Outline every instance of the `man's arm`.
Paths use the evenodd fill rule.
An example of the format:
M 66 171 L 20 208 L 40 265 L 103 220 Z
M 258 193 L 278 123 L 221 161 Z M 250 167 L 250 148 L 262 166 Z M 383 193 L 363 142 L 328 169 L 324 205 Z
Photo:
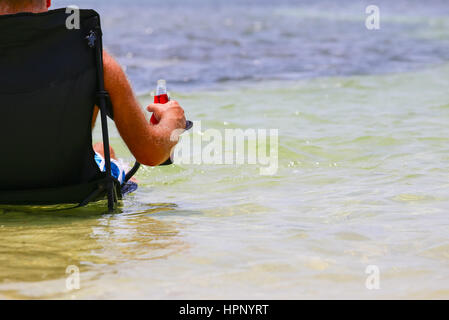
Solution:
M 171 141 L 170 136 L 174 130 L 185 128 L 186 121 L 183 110 L 176 101 L 171 101 L 166 104 L 153 104 L 148 107 L 148 110 L 153 112 L 159 121 L 158 125 L 153 125 L 147 121 L 141 107 L 134 94 L 130 84 L 125 74 L 119 64 L 104 50 L 104 70 L 105 88 L 109 93 L 113 105 L 114 121 L 121 136 L 137 161 L 144 165 L 155 166 L 165 162 L 169 157 L 172 148 L 176 145 L 177 141 Z M 96 113 L 94 114 L 93 124 L 95 123 Z

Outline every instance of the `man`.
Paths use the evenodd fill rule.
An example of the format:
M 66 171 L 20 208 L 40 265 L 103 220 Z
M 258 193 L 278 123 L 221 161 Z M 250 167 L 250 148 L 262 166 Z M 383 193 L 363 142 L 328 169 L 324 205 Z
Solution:
M 183 110 L 175 100 L 165 104 L 152 104 L 147 107 L 148 111 L 153 112 L 159 123 L 154 125 L 147 121 L 143 112 L 134 94 L 130 84 L 120 65 L 104 50 L 104 72 L 105 88 L 109 92 L 113 106 L 114 120 L 119 133 L 138 162 L 150 166 L 156 166 L 166 161 L 170 156 L 170 152 L 177 142 L 170 138 L 173 131 L 185 128 L 186 122 Z M 0 0 L 0 15 L 28 12 L 39 13 L 48 11 L 52 0 Z M 102 144 L 96 144 L 94 148 L 96 155 L 95 159 L 102 170 L 104 166 L 104 152 Z M 114 161 L 112 170 L 115 177 L 119 180 L 124 177 L 124 172 L 117 161 Z M 95 109 L 93 120 L 94 125 L 98 112 L 98 108 Z M 111 149 L 111 157 L 115 158 L 114 151 Z

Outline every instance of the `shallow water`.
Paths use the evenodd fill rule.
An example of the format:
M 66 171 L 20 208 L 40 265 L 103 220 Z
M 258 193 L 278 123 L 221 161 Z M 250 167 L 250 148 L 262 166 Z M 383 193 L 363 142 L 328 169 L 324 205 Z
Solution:
M 426 5 L 412 2 L 409 8 L 399 1 L 387 8 L 386 21 L 377 37 L 381 44 L 366 57 L 363 50 L 376 43 L 364 29 L 352 29 L 364 19 L 356 14 L 357 5 L 322 12 L 330 2 L 323 1 L 305 9 L 303 3 L 289 1 L 276 11 L 314 23 L 317 39 L 328 39 L 314 42 L 309 30 L 291 28 L 296 18 L 286 19 L 277 26 L 275 15 L 269 20 L 261 5 L 252 5 L 249 11 L 258 21 L 273 21 L 273 40 L 284 26 L 305 42 L 290 41 L 293 56 L 267 58 L 269 46 L 260 45 L 254 54 L 268 67 L 259 73 L 250 68 L 231 51 L 227 44 L 209 44 L 211 48 L 218 46 L 232 58 L 219 66 L 219 49 L 209 55 L 211 62 L 200 63 L 201 55 L 186 52 L 185 61 L 167 68 L 174 95 L 186 109 L 190 119 L 202 121 L 202 132 L 208 128 L 279 128 L 279 169 L 274 176 L 260 176 L 258 166 L 184 165 L 143 169 L 137 174 L 141 189 L 125 199 L 118 215 L 103 214 L 104 205 L 95 204 L 83 209 L 54 213 L 28 208 L 0 208 L 0 298 L 255 298 L 449 298 L 449 248 L 447 211 L 449 207 L 448 126 L 449 109 L 448 6 L 442 1 L 431 1 Z M 137 8 L 144 6 L 145 1 L 136 1 L 128 7 L 107 7 L 100 1 L 95 8 L 109 14 L 102 23 L 113 30 L 106 40 L 106 45 L 126 65 L 131 81 L 141 94 L 139 98 L 144 106 L 150 101 L 148 86 L 163 74 L 164 67 L 157 67 L 174 42 L 160 52 L 153 64 L 135 57 L 148 46 L 130 37 L 128 51 L 122 51 L 115 23 Z M 66 288 L 67 265 L 77 265 L 81 272 L 81 289 L 69 292 Z M 368 290 L 365 285 L 369 264 L 380 268 L 380 290 Z M 132 157 L 114 129 L 112 143 L 119 156 L 130 162 Z M 141 26 L 156 27 L 146 19 L 151 12 L 142 10 L 131 26 L 131 34 Z M 322 41 L 331 49 L 321 55 L 295 51 L 303 45 L 315 48 Z M 189 28 L 187 22 L 181 31 L 187 34 L 200 24 L 213 27 L 217 16 L 207 17 Z M 224 22 L 239 7 L 235 3 L 216 12 Z M 190 14 L 180 3 L 171 11 L 177 21 Z M 336 47 L 349 48 L 342 60 L 330 58 Z M 245 43 L 239 24 L 228 36 Z M 209 65 L 217 66 L 205 79 L 194 80 Z M 234 60 L 241 75 L 222 71 L 230 68 Z M 313 65 L 311 73 L 295 67 L 308 64 Z M 329 35 L 337 26 L 347 33 Z M 214 9 L 204 4 L 204 12 L 213 14 Z M 187 81 L 174 81 L 185 73 Z M 93 136 L 99 141 L 100 133 L 97 127 Z M 391 40 L 394 34 L 401 40 L 399 44 Z M 190 134 L 201 135 L 197 126 Z M 397 50 L 401 59 L 393 58 Z

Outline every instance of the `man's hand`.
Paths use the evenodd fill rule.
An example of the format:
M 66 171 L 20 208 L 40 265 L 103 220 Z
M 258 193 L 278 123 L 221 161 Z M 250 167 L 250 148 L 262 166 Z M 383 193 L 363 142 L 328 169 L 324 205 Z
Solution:
M 186 119 L 184 113 L 184 111 L 177 101 L 172 100 L 164 104 L 150 104 L 147 108 L 148 112 L 153 112 L 156 119 L 161 125 L 167 126 L 173 130 L 178 129 L 184 129 L 186 126 Z

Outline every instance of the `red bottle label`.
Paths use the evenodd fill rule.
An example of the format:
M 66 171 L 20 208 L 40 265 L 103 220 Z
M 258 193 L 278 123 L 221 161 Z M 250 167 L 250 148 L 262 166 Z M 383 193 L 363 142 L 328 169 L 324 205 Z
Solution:
M 164 104 L 168 102 L 169 100 L 169 98 L 167 94 L 161 94 L 163 95 L 155 96 L 154 97 L 154 103 Z M 153 124 L 158 124 L 158 122 L 154 115 L 155 114 L 153 114 L 150 121 Z
M 158 96 L 157 97 L 159 102 L 157 103 L 163 104 L 167 103 L 169 100 L 169 98 L 167 94 L 163 94 Z

